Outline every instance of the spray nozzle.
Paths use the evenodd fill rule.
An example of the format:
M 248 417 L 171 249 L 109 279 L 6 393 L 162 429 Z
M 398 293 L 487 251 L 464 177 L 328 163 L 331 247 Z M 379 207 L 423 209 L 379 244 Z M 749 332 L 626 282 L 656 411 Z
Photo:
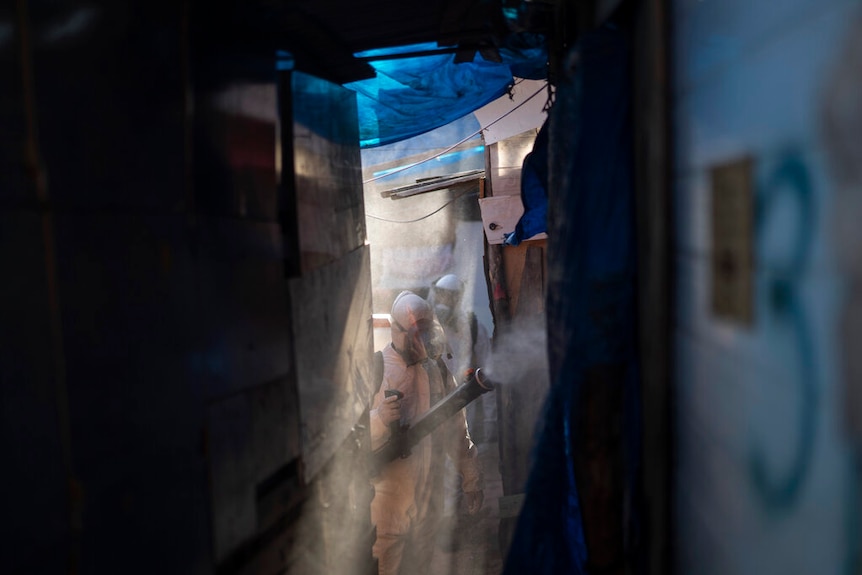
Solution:
M 435 321 L 420 331 L 420 337 L 426 353 L 429 358 L 436 359 L 441 356 L 445 348 L 445 336 L 442 329 Z
M 474 376 L 479 386 L 483 388 L 487 391 L 491 391 L 495 388 L 497 384 L 488 378 L 485 374 L 481 367 L 475 370 Z
M 470 368 L 465 371 L 463 381 L 468 382 L 474 379 L 482 390 L 485 392 L 494 390 L 497 384 L 488 378 L 482 368 Z

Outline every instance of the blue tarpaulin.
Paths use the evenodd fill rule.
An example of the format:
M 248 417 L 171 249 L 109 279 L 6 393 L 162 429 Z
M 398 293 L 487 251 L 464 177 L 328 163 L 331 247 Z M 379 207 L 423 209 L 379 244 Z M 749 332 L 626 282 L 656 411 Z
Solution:
M 388 59 L 394 54 L 437 50 L 438 46 L 434 43 L 416 45 L 359 53 L 357 57 L 369 58 L 377 73 L 375 78 L 349 83 L 344 85 L 357 93 L 360 128 L 360 142 L 362 147 L 372 147 L 391 143 L 415 136 L 447 124 L 472 112 L 506 93 L 516 78 L 545 79 L 547 58 L 544 37 L 536 35 L 515 35 L 499 51 L 502 62 L 487 61 L 477 53 L 472 62 L 455 63 L 455 53 Z

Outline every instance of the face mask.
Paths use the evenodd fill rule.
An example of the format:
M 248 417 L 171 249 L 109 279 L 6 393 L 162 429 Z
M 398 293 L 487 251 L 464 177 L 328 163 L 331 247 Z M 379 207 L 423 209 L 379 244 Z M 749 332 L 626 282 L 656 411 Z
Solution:
M 419 321 L 406 331 L 405 342 L 405 349 L 398 351 L 409 364 L 428 358 L 436 359 L 441 356 L 445 348 L 445 336 L 442 329 L 437 321 L 425 319 Z
M 442 323 L 447 324 L 452 318 L 452 308 L 446 305 L 440 304 L 435 307 L 435 312 L 438 318 Z
M 455 309 L 459 306 L 460 293 L 450 290 L 439 290 L 435 290 L 434 297 L 435 304 L 449 307 L 451 309 Z
M 442 354 L 445 347 L 445 337 L 438 323 L 434 322 L 431 325 L 420 331 L 420 337 L 426 353 L 429 358 L 437 360 Z

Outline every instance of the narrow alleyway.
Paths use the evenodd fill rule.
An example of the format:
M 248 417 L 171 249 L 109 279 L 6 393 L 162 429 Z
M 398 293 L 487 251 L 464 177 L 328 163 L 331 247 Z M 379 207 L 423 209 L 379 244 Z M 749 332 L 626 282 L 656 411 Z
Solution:
M 438 544 L 432 563 L 431 575 L 498 575 L 502 572 L 503 564 L 498 534 L 499 516 L 498 500 L 503 494 L 501 477 L 499 471 L 499 459 L 498 442 L 479 444 L 480 457 L 485 475 L 485 497 L 483 507 L 475 517 L 470 517 L 458 527 L 455 533 L 458 540 L 451 550 L 445 550 Z

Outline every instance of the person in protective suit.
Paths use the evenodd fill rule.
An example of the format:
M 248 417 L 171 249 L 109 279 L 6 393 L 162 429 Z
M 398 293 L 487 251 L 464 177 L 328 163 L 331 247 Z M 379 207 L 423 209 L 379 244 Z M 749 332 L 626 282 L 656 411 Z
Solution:
M 475 514 L 483 504 L 483 478 L 476 449 L 467 431 L 463 409 L 418 443 L 407 457 L 396 459 L 387 464 L 373 480 L 375 493 L 371 506 L 372 522 L 376 525 L 377 537 L 372 551 L 378 562 L 380 575 L 422 575 L 430 566 L 443 509 L 445 462 L 447 455 L 455 462 L 460 473 L 468 510 Z M 383 349 L 384 373 L 381 388 L 375 396 L 371 413 L 372 448 L 376 450 L 390 439 L 392 422 L 409 425 L 454 388 L 455 383 L 440 359 L 445 343 L 443 332 L 428 301 L 406 290 L 395 299 L 391 312 L 391 343 Z M 397 390 L 404 395 L 386 397 L 386 390 Z
M 490 352 L 490 339 L 487 329 L 478 321 L 473 311 L 465 312 L 462 308 L 464 284 L 460 278 L 454 274 L 446 274 L 433 283 L 429 300 L 443 328 L 450 353 L 444 353 L 443 358 L 450 372 L 459 379 L 467 370 L 486 366 Z M 497 413 L 496 398 L 492 396 L 481 396 L 467 406 L 466 410 L 468 425 L 472 438 L 479 444 L 496 441 L 497 437 Z

